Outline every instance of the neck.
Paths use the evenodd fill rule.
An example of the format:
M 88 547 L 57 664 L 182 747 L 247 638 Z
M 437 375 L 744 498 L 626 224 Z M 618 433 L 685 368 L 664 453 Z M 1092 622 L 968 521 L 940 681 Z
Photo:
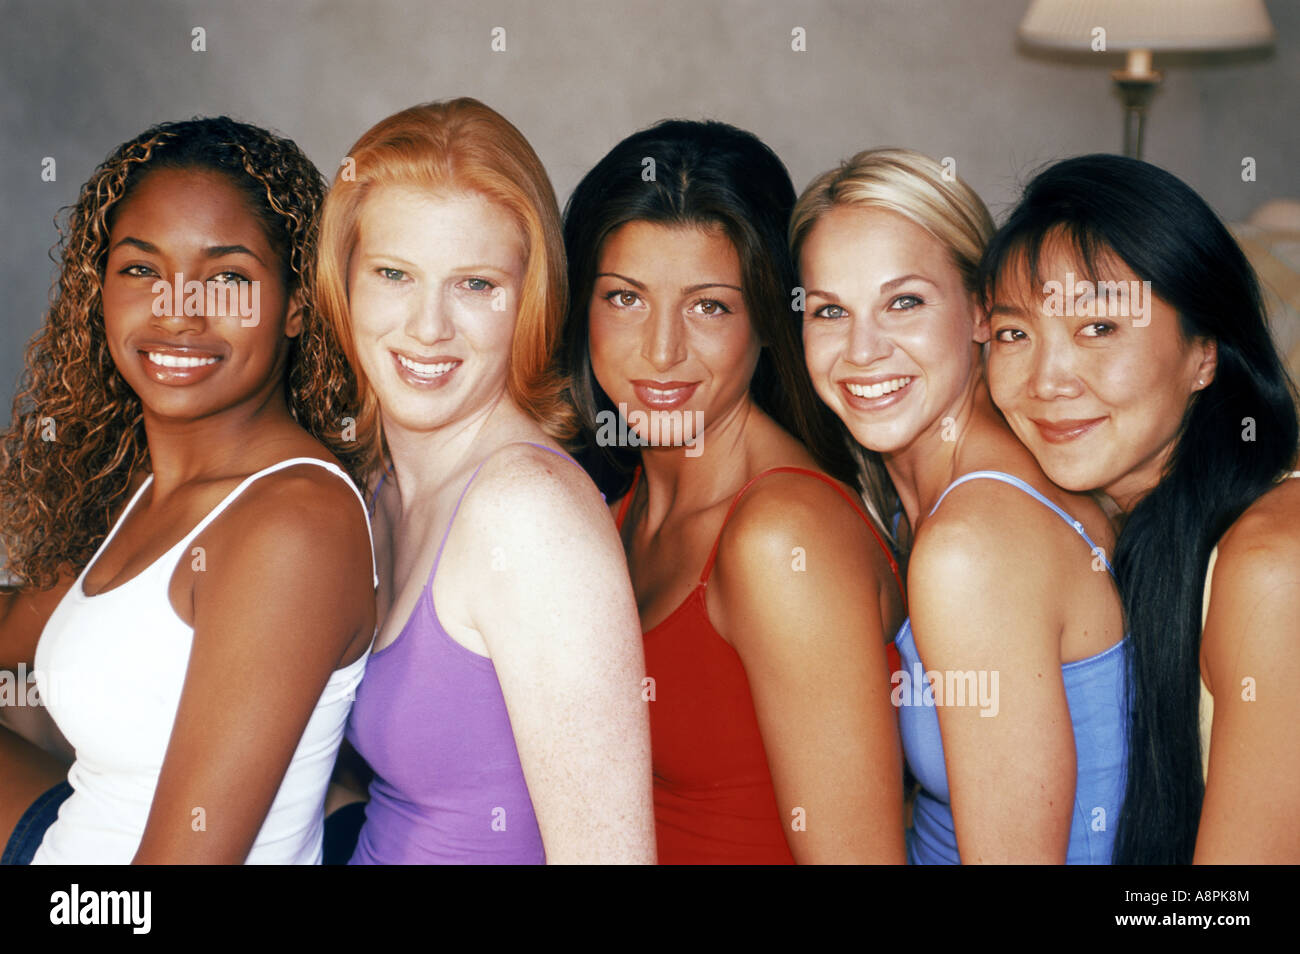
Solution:
M 504 426 L 526 416 L 510 399 L 504 389 L 492 401 L 467 416 L 432 430 L 412 430 L 404 428 L 385 415 L 383 425 L 392 467 L 391 479 L 397 488 L 402 511 L 409 511 L 419 500 L 432 501 L 445 483 L 463 472 L 467 466 L 484 457 L 496 446 L 490 438 Z
M 748 469 L 748 439 L 753 428 L 761 425 L 764 416 L 747 394 L 712 424 L 702 438 L 704 451 L 695 457 L 688 457 L 684 446 L 644 447 L 641 453 L 643 478 L 647 488 L 647 502 L 643 524 L 654 531 L 663 524 L 671 513 L 699 511 L 733 495 L 743 485 Z
M 939 497 L 960 471 L 962 452 L 973 431 L 998 415 L 991 402 L 980 364 L 976 361 L 970 378 L 957 401 L 934 420 L 905 448 L 882 457 L 913 532 L 936 503 Z
M 1123 514 L 1128 515 L 1149 494 L 1158 486 L 1165 472 L 1166 466 L 1174 450 L 1174 442 L 1172 441 L 1157 453 L 1136 467 L 1119 480 L 1101 489 L 1108 495 Z
M 182 421 L 160 417 L 145 409 L 143 419 L 153 478 L 153 496 L 162 497 L 188 483 L 231 476 L 246 466 L 253 466 L 276 446 L 300 447 L 304 432 L 294 420 L 286 404 L 282 379 L 277 379 L 255 398 L 223 412 L 195 420 Z

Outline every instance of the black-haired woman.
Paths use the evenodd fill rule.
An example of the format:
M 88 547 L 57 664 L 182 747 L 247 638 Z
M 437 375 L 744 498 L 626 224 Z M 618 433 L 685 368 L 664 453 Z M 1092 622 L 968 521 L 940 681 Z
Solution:
M 1255 276 L 1230 234 L 1203 200 L 1174 176 L 1142 161 L 1091 154 L 1060 162 L 1037 176 L 987 250 L 981 270 L 993 324 L 988 367 L 992 397 L 1051 479 L 1069 490 L 1103 490 L 1121 508 L 1124 523 L 1114 560 L 1130 628 L 1131 758 L 1114 859 L 1119 863 L 1300 862 L 1300 752 L 1293 740 L 1300 709 L 1300 481 L 1295 481 L 1297 434 L 1295 391 L 1270 338 Z
M 792 308 L 796 282 L 784 235 L 795 194 L 782 162 L 753 135 L 720 123 L 667 121 L 626 138 L 587 174 L 570 199 L 564 224 L 573 299 L 565 332 L 567 355 L 590 439 L 609 455 L 617 475 L 608 489 L 619 524 L 645 633 L 658 852 L 661 863 L 781 863 L 819 861 L 902 862 L 901 764 L 895 716 L 890 706 L 886 643 L 902 616 L 902 592 L 893 559 L 848 483 L 854 481 L 854 463 L 803 371 L 800 312 Z

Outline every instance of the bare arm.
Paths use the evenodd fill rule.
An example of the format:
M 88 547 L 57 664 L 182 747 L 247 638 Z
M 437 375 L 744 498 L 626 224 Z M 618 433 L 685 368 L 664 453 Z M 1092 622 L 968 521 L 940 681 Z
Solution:
M 1232 864 L 1300 864 L 1300 751 L 1295 738 L 1300 721 L 1300 696 L 1294 689 L 1300 682 L 1300 537 L 1293 523 L 1278 523 L 1249 535 L 1231 533 L 1220 546 L 1203 641 L 1214 701 L 1209 770 L 1193 863 Z
M 195 584 L 193 646 L 179 707 L 136 863 L 243 863 L 254 842 L 326 682 L 360 632 L 369 632 L 374 615 L 368 538 L 355 496 L 336 478 L 329 475 L 276 474 L 258 481 L 223 517 L 230 520 L 209 547 L 208 568 Z M 206 830 L 194 831 L 195 810 L 201 808 Z
M 964 705 L 938 695 L 945 704 L 937 707 L 958 849 L 964 863 L 1064 863 L 1067 854 L 1076 783 L 1076 751 L 1060 661 L 1061 618 L 1053 587 L 1058 585 L 1043 554 L 1053 544 L 1046 534 L 1010 532 L 1007 511 L 1038 505 L 983 486 L 984 500 L 997 493 L 1007 504 L 952 511 L 952 502 L 943 522 L 922 526 L 909 566 L 909 593 L 913 635 L 927 672 L 936 671 L 955 691 L 959 677 L 967 694 Z M 1045 511 L 1026 522 L 1031 529 L 1051 517 Z M 979 679 L 986 685 L 988 705 L 979 704 Z
M 720 606 L 719 627 L 740 655 L 750 686 L 787 842 L 798 863 L 902 863 L 904 859 L 901 757 L 881 623 L 881 573 L 889 573 L 876 541 L 846 501 L 826 484 L 803 477 L 769 476 L 744 498 L 723 533 L 716 571 L 710 583 Z
M 513 727 L 516 744 L 549 863 L 651 863 L 655 861 L 648 713 L 640 691 L 645 672 L 640 626 L 623 551 L 609 515 L 594 486 L 578 468 L 534 447 L 504 449 L 485 465 L 458 518 L 466 548 L 469 610 L 493 660 Z

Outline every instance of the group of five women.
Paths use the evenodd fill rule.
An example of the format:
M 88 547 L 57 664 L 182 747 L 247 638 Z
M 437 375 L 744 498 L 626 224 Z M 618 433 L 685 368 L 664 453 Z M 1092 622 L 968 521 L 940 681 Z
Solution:
M 719 122 L 666 121 L 624 139 L 581 180 L 562 215 L 541 162 L 514 125 L 475 99 L 412 106 L 364 133 L 330 190 L 292 141 L 225 118 L 161 124 L 116 149 L 84 187 L 63 236 L 61 273 L 0 458 L 0 527 L 15 585 L 0 601 L 0 670 L 26 673 L 54 724 L 9 705 L 0 738 L 0 829 L 5 862 L 673 863 L 1297 861 L 1300 852 L 1300 754 L 1289 738 L 1300 713 L 1300 516 L 1295 391 L 1270 339 L 1255 278 L 1229 233 L 1201 199 L 1168 172 L 1103 154 L 1062 161 L 1037 175 L 1000 230 L 976 194 L 929 157 L 901 149 L 864 151 L 815 179 L 799 198 L 781 161 L 753 135 Z M 256 282 L 252 319 L 165 306 L 171 278 L 227 289 Z M 617 413 L 640 439 L 609 446 L 597 421 Z M 1131 281 L 1152 291 L 1137 319 L 1114 292 Z M 1073 308 L 1056 308 L 1046 289 L 1062 281 Z

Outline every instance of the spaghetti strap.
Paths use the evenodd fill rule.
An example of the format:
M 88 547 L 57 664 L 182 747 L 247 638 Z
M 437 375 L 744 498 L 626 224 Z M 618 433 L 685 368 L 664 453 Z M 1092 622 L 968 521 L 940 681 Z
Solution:
M 616 527 L 621 530 L 622 525 L 634 494 L 641 474 L 641 468 L 638 464 L 634 472 L 632 482 L 628 490 L 624 496 L 616 518 Z
M 435 576 L 450 532 L 461 505 L 470 487 L 487 461 L 486 457 L 476 468 L 462 490 L 456 502 L 443 534 L 429 575 L 425 585 L 426 589 L 430 587 Z
M 874 524 L 857 503 L 830 477 L 822 473 L 804 468 L 789 466 L 779 466 L 760 472 L 745 483 L 733 499 L 717 535 L 699 580 L 700 584 L 707 584 L 715 563 L 723 531 L 744 494 L 759 480 L 768 475 L 778 473 L 793 473 L 802 474 L 816 478 L 829 485 L 839 493 L 862 518 L 884 553 L 903 599 L 906 605 L 906 590 L 903 583 L 899 566 L 892 552 L 881 536 Z
M 101 553 L 107 548 L 147 488 L 152 484 L 154 474 L 150 473 L 137 489 L 130 499 L 104 539 L 97 549 L 92 557 L 83 568 L 79 579 L 84 578 Z
M 1021 478 L 999 471 L 984 470 L 967 473 L 956 479 L 945 489 L 929 512 L 932 516 L 946 496 L 956 487 L 968 481 L 976 479 L 991 479 L 1011 485 L 1024 492 L 1049 508 L 1078 533 L 1088 545 L 1092 553 L 1101 557 L 1108 572 L 1114 577 L 1114 571 L 1102 548 L 1096 545 L 1089 536 L 1081 523 Z
M 375 560 L 370 516 L 363 497 L 350 477 L 338 466 L 328 461 L 311 457 L 297 457 L 283 460 L 247 476 L 166 553 L 142 572 L 147 572 L 155 566 L 163 565 L 167 556 L 184 548 L 197 537 L 239 497 L 247 487 L 260 478 L 290 466 L 306 463 L 324 467 L 341 478 L 352 491 L 360 503 L 367 522 L 368 537 L 371 542 L 372 586 L 378 587 L 377 565 Z M 152 472 L 137 490 L 103 542 L 83 569 L 78 579 L 79 588 L 102 552 L 107 548 L 146 489 L 152 485 L 153 477 Z
M 378 586 L 377 566 L 375 561 L 370 516 L 363 497 L 351 479 L 341 468 L 331 462 L 312 457 L 295 457 L 278 462 L 247 477 L 211 511 L 210 511 L 180 543 L 185 544 L 194 539 L 224 511 L 247 487 L 260 478 L 288 467 L 300 464 L 311 464 L 325 468 L 340 477 L 352 491 L 360 503 L 366 518 L 368 534 L 371 540 L 372 576 L 373 586 Z
M 380 476 L 371 494 L 370 502 L 367 508 L 368 515 L 373 518 L 379 494 L 388 474 L 386 469 Z

